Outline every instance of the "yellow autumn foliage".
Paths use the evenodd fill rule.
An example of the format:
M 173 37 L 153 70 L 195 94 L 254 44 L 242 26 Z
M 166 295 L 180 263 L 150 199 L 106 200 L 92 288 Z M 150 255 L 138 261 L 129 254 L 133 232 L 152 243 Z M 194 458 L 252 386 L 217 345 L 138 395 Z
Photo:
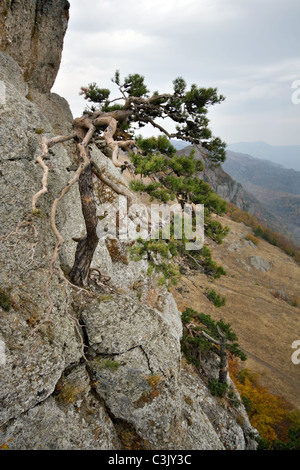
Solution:
M 251 424 L 256 428 L 259 433 L 261 438 L 271 442 L 278 440 L 279 437 L 276 433 L 276 429 L 285 418 L 288 412 L 285 400 L 272 394 L 268 389 L 259 384 L 258 374 L 248 370 L 249 369 L 238 370 L 237 361 L 229 360 L 229 368 L 231 377 L 242 399 L 248 414 Z

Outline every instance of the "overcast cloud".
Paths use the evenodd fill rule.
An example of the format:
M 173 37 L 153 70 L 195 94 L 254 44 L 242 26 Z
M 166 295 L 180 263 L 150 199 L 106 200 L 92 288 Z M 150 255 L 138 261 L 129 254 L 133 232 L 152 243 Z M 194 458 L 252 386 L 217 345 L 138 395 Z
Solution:
M 112 88 L 111 78 L 118 69 L 123 77 L 131 73 L 138 73 L 145 76 L 145 82 L 151 91 L 167 92 L 171 90 L 173 79 L 181 75 L 189 85 L 195 83 L 200 86 L 214 86 L 226 97 L 226 101 L 210 109 L 209 116 L 213 133 L 229 143 L 241 141 L 264 141 L 273 145 L 300 145 L 300 104 L 292 103 L 293 82 L 300 79 L 300 0 L 69 0 L 71 5 L 69 26 L 65 39 L 62 63 L 53 91 L 65 97 L 70 104 L 74 116 L 80 116 L 86 103 L 79 95 L 80 87 L 96 81 L 99 86 Z

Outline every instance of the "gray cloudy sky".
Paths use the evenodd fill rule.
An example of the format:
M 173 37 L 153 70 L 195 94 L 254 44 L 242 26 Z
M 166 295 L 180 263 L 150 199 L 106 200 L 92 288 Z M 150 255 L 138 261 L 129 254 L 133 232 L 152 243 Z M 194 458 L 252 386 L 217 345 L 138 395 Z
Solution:
M 80 86 L 95 82 L 102 87 L 114 88 L 110 80 L 117 68 L 123 77 L 131 73 L 138 73 L 145 76 L 145 82 L 151 91 L 166 92 L 172 90 L 172 80 L 181 75 L 189 85 L 195 83 L 200 86 L 214 86 L 226 97 L 226 101 L 210 109 L 209 116 L 213 133 L 229 143 L 241 141 L 264 141 L 273 145 L 300 145 L 300 104 L 292 103 L 292 94 L 298 91 L 291 87 L 295 81 L 300 79 L 300 0 L 69 0 L 71 5 L 69 26 L 65 39 L 62 63 L 53 91 L 64 96 L 70 104 L 74 117 L 81 115 L 86 103 L 79 94 Z

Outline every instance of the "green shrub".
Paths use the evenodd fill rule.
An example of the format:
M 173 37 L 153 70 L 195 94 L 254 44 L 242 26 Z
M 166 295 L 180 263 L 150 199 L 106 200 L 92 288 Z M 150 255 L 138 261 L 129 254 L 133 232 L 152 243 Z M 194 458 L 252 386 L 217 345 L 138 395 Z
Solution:
M 225 382 L 220 383 L 217 379 L 213 379 L 209 382 L 208 386 L 210 391 L 213 396 L 223 397 L 226 395 L 228 388 L 228 384 Z
M 188 155 L 178 156 L 175 149 L 165 136 L 153 137 L 145 139 L 140 136 L 136 141 L 141 152 L 129 155 L 135 167 L 135 172 L 143 177 L 151 177 L 152 181 L 146 184 L 141 179 L 130 182 L 131 189 L 147 193 L 151 199 L 156 199 L 164 203 L 177 199 L 182 205 L 186 203 L 193 204 L 204 204 L 205 227 L 206 235 L 216 242 L 220 244 L 228 233 L 228 227 L 224 227 L 217 221 L 212 219 L 211 213 L 222 215 L 226 210 L 226 202 L 217 196 L 209 185 L 197 177 L 197 172 L 203 170 L 203 163 L 194 157 L 195 149 Z M 170 260 L 177 256 L 181 256 L 188 263 L 197 269 L 203 270 L 205 274 L 217 278 L 227 273 L 224 269 L 216 264 L 212 259 L 210 250 L 206 247 L 195 251 L 186 250 L 186 238 L 177 239 L 175 232 L 175 216 L 173 214 L 168 227 L 170 237 L 163 238 L 163 234 L 159 233 L 158 240 L 145 241 L 139 238 L 130 252 L 135 260 L 141 259 L 146 255 L 149 263 L 157 272 L 161 270 L 162 274 L 159 280 L 159 284 L 168 283 L 176 284 L 179 277 L 179 271 Z M 196 226 L 196 217 L 194 213 L 192 219 L 193 231 Z M 156 253 L 160 255 L 165 262 L 161 263 L 157 261 Z
M 214 289 L 211 290 L 207 289 L 205 294 L 208 299 L 218 308 L 225 305 L 226 301 L 225 297 L 221 297 L 219 294 L 218 295 Z
M 130 250 L 130 255 L 133 260 L 138 261 L 143 259 L 146 255 L 149 265 L 147 273 L 150 277 L 154 271 L 161 275 L 158 280 L 158 285 L 176 285 L 176 284 L 180 278 L 180 271 L 171 260 L 173 256 L 177 253 L 173 242 L 161 239 L 157 240 L 153 239 L 149 240 L 145 240 L 139 238 Z
M 227 350 L 231 352 L 232 355 L 238 357 L 244 362 L 247 358 L 244 352 L 239 347 L 237 340 L 238 339 L 230 324 L 225 322 L 221 319 L 216 322 L 208 314 L 200 313 L 189 307 L 183 311 L 181 317 L 183 325 L 183 334 L 181 342 L 181 349 L 188 362 L 198 367 L 200 367 L 201 353 L 206 352 L 214 348 L 213 343 L 205 338 L 202 333 L 203 330 L 216 340 L 220 340 L 220 335 L 218 331 L 218 327 L 225 334 L 227 341 L 226 346 Z
M 218 265 L 215 261 L 213 261 L 210 249 L 204 245 L 200 250 L 194 251 L 189 251 L 187 255 L 188 256 L 189 264 L 194 268 L 198 268 L 198 270 L 200 265 L 201 266 L 205 274 L 210 277 L 213 277 L 214 279 L 219 278 L 223 275 L 226 275 L 226 272 L 223 267 Z
M 192 364 L 198 368 L 201 362 L 200 357 L 201 359 L 201 352 L 209 351 L 212 347 L 212 343 L 210 342 L 201 335 L 197 336 L 193 336 L 189 334 L 183 334 L 181 341 L 181 350 L 185 357 L 188 363 Z

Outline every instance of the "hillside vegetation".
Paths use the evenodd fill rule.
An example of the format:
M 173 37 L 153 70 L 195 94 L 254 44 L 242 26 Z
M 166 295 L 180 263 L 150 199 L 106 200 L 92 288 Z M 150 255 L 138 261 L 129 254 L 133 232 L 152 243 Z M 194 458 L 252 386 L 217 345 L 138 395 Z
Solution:
M 227 203 L 227 213 L 230 218 L 234 221 L 238 222 L 242 222 L 246 225 L 252 228 L 256 237 L 261 237 L 269 243 L 280 248 L 287 254 L 292 257 L 295 261 L 300 262 L 300 247 L 285 237 L 281 234 L 269 228 L 264 226 L 256 217 L 251 215 L 245 211 L 243 211 L 233 204 L 231 203 Z

